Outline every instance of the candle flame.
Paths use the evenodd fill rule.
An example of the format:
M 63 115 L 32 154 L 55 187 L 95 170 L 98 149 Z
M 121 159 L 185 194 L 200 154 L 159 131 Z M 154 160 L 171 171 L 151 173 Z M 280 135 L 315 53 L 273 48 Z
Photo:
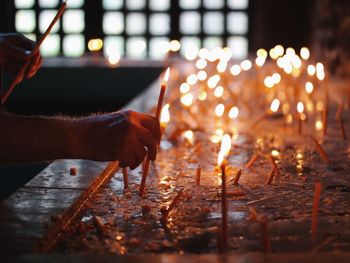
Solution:
M 321 120 L 317 120 L 315 123 L 315 128 L 318 130 L 323 130 L 323 122 Z
M 241 67 L 238 65 L 233 65 L 230 69 L 231 74 L 234 76 L 235 76 L 239 75 L 241 71 Z
M 300 55 L 303 60 L 308 60 L 310 56 L 310 52 L 308 48 L 306 47 L 302 47 L 300 51 Z
M 170 115 L 169 110 L 170 105 L 168 103 L 164 105 L 161 112 L 160 123 L 164 125 L 165 124 L 169 123 L 170 119 Z
M 314 76 L 316 72 L 316 67 L 313 65 L 308 65 L 307 70 L 308 75 L 310 76 Z
M 193 96 L 192 93 L 189 93 L 185 94 L 185 95 L 180 98 L 182 99 L 180 99 L 182 104 L 188 107 L 192 105 L 193 100 Z
M 231 138 L 229 134 L 224 134 L 223 138 L 222 139 L 220 150 L 220 152 L 222 152 L 225 158 L 226 157 L 229 155 L 231 148 Z
M 170 67 L 168 67 L 165 73 L 164 77 L 164 81 L 162 82 L 167 83 L 169 78 L 170 72 Z
M 224 88 L 222 86 L 218 86 L 215 88 L 214 95 L 215 97 L 219 98 L 223 95 L 224 91 Z
M 312 82 L 306 82 L 305 87 L 305 91 L 309 94 L 311 94 L 312 93 L 314 88 Z
M 225 109 L 225 106 L 221 103 L 217 105 L 215 109 L 215 114 L 217 117 L 221 117 L 224 113 Z
M 278 99 L 274 99 L 271 104 L 270 109 L 272 112 L 277 112 L 279 108 L 280 104 L 280 101 Z
M 224 155 L 223 152 L 220 151 L 218 154 L 218 157 L 217 162 L 218 166 L 222 166 L 221 165 L 224 159 Z
M 185 82 L 184 84 L 183 82 L 180 86 L 180 92 L 184 94 L 190 91 L 191 88 L 189 84 Z
M 233 119 L 237 118 L 239 114 L 239 110 L 238 107 L 235 106 L 231 108 L 229 112 L 229 118 Z
M 297 104 L 297 109 L 298 113 L 303 113 L 304 109 L 304 104 L 303 103 L 299 101 Z
M 193 134 L 194 135 L 192 131 L 193 130 L 186 130 L 183 135 L 184 135 L 185 139 L 191 144 L 193 144 L 193 136 L 194 138 Z

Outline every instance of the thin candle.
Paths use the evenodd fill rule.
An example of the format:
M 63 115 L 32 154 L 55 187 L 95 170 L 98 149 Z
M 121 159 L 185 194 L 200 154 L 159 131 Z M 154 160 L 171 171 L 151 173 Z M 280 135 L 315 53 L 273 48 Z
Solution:
M 272 169 L 270 173 L 266 182 L 267 185 L 271 185 L 272 182 L 274 178 L 276 172 L 275 169 Z
M 157 107 L 155 117 L 156 118 L 159 120 L 164 97 L 168 79 L 169 77 L 170 72 L 170 68 L 169 66 L 165 73 L 164 77 L 164 81 L 161 84 L 160 94 L 159 95 Z M 144 194 L 146 181 L 149 171 L 150 160 L 148 156 L 147 156 L 143 165 L 143 172 L 140 187 L 139 192 L 140 196 L 143 196 Z
M 316 148 L 318 151 L 320 155 L 324 160 L 327 164 L 331 163 L 331 162 L 327 154 L 323 148 L 313 136 L 312 138 L 315 144 Z
M 196 185 L 200 185 L 201 173 L 201 167 L 199 164 L 196 170 Z
M 259 156 L 258 154 L 254 154 L 245 166 L 246 168 L 250 168 L 255 163 Z
M 240 177 L 241 177 L 241 174 L 242 172 L 240 168 L 237 172 L 235 177 L 234 180 L 233 184 L 236 185 L 238 185 Z
M 181 198 L 183 195 L 183 189 L 181 189 L 174 198 L 173 200 L 165 211 L 163 212 L 161 220 L 163 223 L 166 222 L 169 214 L 175 207 L 179 202 Z
M 302 133 L 302 116 L 304 109 L 304 104 L 302 102 L 298 102 L 297 106 L 298 116 L 298 134 L 301 135 Z
M 227 213 L 227 208 L 226 187 L 226 166 L 224 160 L 224 153 L 220 151 L 218 157 L 218 165 L 220 166 L 221 172 L 221 186 L 222 190 L 221 195 L 221 203 L 222 217 L 221 232 L 219 245 L 219 250 L 221 253 L 226 251 L 227 249 L 227 242 L 228 244 L 227 237 L 228 226 Z
M 280 175 L 280 171 L 274 159 L 270 153 L 269 155 L 269 159 L 272 166 L 276 172 L 276 175 L 280 176 L 278 175 Z
M 125 189 L 128 188 L 128 168 L 126 167 L 122 169 L 123 177 L 124 187 Z
M 312 211 L 312 217 L 311 228 L 311 232 L 312 234 L 316 234 L 318 229 L 318 213 L 320 198 L 320 196 L 322 185 L 320 182 L 316 182 L 315 184 L 314 195 Z

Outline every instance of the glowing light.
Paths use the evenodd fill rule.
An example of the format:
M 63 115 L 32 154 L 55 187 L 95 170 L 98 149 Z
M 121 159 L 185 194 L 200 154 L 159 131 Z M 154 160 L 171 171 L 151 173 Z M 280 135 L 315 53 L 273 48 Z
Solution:
M 245 60 L 243 61 L 242 61 L 240 65 L 242 69 L 242 70 L 247 71 L 250 69 L 251 69 L 252 65 L 251 61 L 249 60 Z
M 108 63 L 113 66 L 117 65 L 120 60 L 120 54 L 118 53 L 110 53 L 112 54 L 108 54 Z
M 300 58 L 298 57 L 300 56 L 295 55 L 291 57 L 291 62 L 294 67 L 298 69 L 301 68 L 302 64 L 302 62 Z
M 207 73 L 203 70 L 199 71 L 197 74 L 198 80 L 202 81 L 206 79 L 207 77 Z
M 272 48 L 271 50 L 270 48 L 269 55 L 270 57 L 275 60 L 278 58 L 278 54 L 276 53 L 274 48 Z
M 297 104 L 297 109 L 298 113 L 303 113 L 304 109 L 304 104 L 303 103 L 299 101 Z
M 307 68 L 307 72 L 309 76 L 314 76 L 316 72 L 316 67 L 313 65 L 309 65 Z
M 305 91 L 310 94 L 313 92 L 314 87 L 312 83 L 313 82 L 306 82 L 305 87 Z
M 215 115 L 218 117 L 222 117 L 224 113 L 225 109 L 225 106 L 221 103 L 219 104 L 215 107 Z
M 97 38 L 98 39 L 90 39 L 88 43 L 88 47 L 89 51 L 98 51 L 102 49 L 103 45 L 103 41 L 101 39 Z
M 197 69 L 204 69 L 207 65 L 207 61 L 204 59 L 201 58 L 196 61 L 196 65 Z
M 316 65 L 316 72 L 318 72 L 321 71 L 319 72 L 324 71 L 324 67 L 322 63 L 320 62 L 319 61 Z
M 325 72 L 320 70 L 319 69 L 318 71 L 316 67 L 316 73 L 317 78 L 321 81 L 324 80 L 325 76 Z
M 277 60 L 277 66 L 280 68 L 284 68 L 287 63 L 288 63 L 285 57 L 279 57 Z
M 168 67 L 164 75 L 164 77 L 163 82 L 166 83 L 167 83 L 169 78 L 170 72 L 170 67 Z
M 220 80 L 220 76 L 217 74 L 213 76 L 208 79 L 207 83 L 208 87 L 212 89 L 215 88 Z
M 179 51 L 181 47 L 181 43 L 177 40 L 171 40 L 169 44 L 169 50 L 173 52 L 175 52 Z
M 223 95 L 224 89 L 222 86 L 218 86 L 215 88 L 214 95 L 214 96 L 219 98 Z
M 285 73 L 290 74 L 293 72 L 293 68 L 291 64 L 289 63 L 287 63 L 285 64 L 283 70 L 284 68 Z
M 227 67 L 227 62 L 225 61 L 220 61 L 217 66 L 217 71 L 221 73 L 225 72 L 225 71 Z
M 186 140 L 191 144 L 193 144 L 193 139 L 194 135 L 192 131 L 193 130 L 186 130 L 183 134 Z
M 274 149 L 274 150 L 271 151 L 271 155 L 275 157 L 278 157 L 280 153 L 278 152 L 280 151 L 278 151 Z
M 264 80 L 264 84 L 267 88 L 271 88 L 273 87 L 275 83 L 273 78 L 271 76 L 267 76 Z
M 237 118 L 239 114 L 239 110 L 238 107 L 235 106 L 231 108 L 229 112 L 229 118 L 233 119 Z
M 316 104 L 316 107 L 317 111 L 322 111 L 324 109 L 324 105 L 322 101 L 318 101 Z
M 186 79 L 187 83 L 191 85 L 194 85 L 198 80 L 198 78 L 196 74 L 193 74 L 189 75 Z
M 207 92 L 203 90 L 201 90 L 198 95 L 198 99 L 201 101 L 203 101 L 207 99 Z
M 189 84 L 187 83 L 182 83 L 180 86 L 180 92 L 184 94 L 190 91 L 190 87 L 191 88 Z
M 274 99 L 271 104 L 270 106 L 270 110 L 273 112 L 277 112 L 279 108 L 280 104 L 280 101 L 278 99 Z
M 287 103 L 284 103 L 282 107 L 282 110 L 285 115 L 289 113 L 290 107 L 291 106 Z
M 193 101 L 193 97 L 192 93 L 188 93 L 186 94 L 183 96 L 182 96 L 180 100 L 182 104 L 188 107 L 192 105 Z
M 257 57 L 255 60 L 255 64 L 260 67 L 263 66 L 266 60 L 265 57 Z
M 209 50 L 205 48 L 201 48 L 199 51 L 198 55 L 201 59 L 205 59 L 208 58 L 209 54 Z
M 231 148 L 231 144 L 232 144 L 230 135 L 228 134 L 224 134 L 222 138 L 221 146 L 220 149 L 220 153 L 221 151 L 224 155 L 224 157 L 228 156 L 230 152 Z
M 239 75 L 241 71 L 241 67 L 238 65 L 233 65 L 230 69 L 231 74 L 234 76 L 235 76 Z
M 286 50 L 286 54 L 288 57 L 292 57 L 296 54 L 295 50 L 291 47 L 288 47 Z
M 278 73 L 274 73 L 272 76 L 272 78 L 275 84 L 278 84 L 281 80 L 281 75 Z
M 286 117 L 286 122 L 289 124 L 293 122 L 293 118 L 292 114 L 288 114 Z
M 220 151 L 218 154 L 217 163 L 218 166 L 222 166 L 221 165 L 224 159 L 224 153 Z
M 165 104 L 162 109 L 161 112 L 160 122 L 163 126 L 168 123 L 169 123 L 170 119 L 170 115 L 169 110 L 170 105 L 169 104 Z
M 284 53 L 284 49 L 282 45 L 276 45 L 274 48 L 274 50 L 275 56 L 279 57 L 283 55 Z
M 266 50 L 261 48 L 262 49 L 258 49 L 256 55 L 258 56 L 256 57 L 261 57 L 266 59 L 268 55 L 267 51 Z
M 315 122 L 315 126 L 316 130 L 323 130 L 323 122 L 320 120 L 318 120 Z
M 310 52 L 308 48 L 306 47 L 302 47 L 300 51 L 300 55 L 303 60 L 308 60 L 310 56 Z

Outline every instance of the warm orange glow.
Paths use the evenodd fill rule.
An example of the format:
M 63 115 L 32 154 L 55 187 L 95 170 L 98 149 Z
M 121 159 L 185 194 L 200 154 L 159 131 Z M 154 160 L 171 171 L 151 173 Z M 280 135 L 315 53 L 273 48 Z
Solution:
M 192 131 L 193 130 L 186 130 L 183 134 L 186 140 L 191 144 L 193 144 L 193 139 L 194 135 Z
M 275 53 L 274 55 L 278 57 L 282 56 L 284 53 L 284 47 L 281 45 L 276 45 L 274 48 L 274 53 Z
M 233 65 L 230 69 L 231 74 L 234 76 L 235 76 L 239 75 L 241 71 L 241 67 L 238 65 Z
M 273 77 L 269 76 L 267 76 L 264 80 L 264 84 L 267 88 L 271 88 L 273 87 L 275 83 Z
M 191 88 L 189 84 L 187 83 L 182 83 L 180 86 L 180 91 L 183 95 L 184 94 L 190 91 Z
M 197 74 L 193 74 L 189 75 L 186 79 L 187 83 L 191 85 L 194 85 L 198 80 L 198 78 Z
M 255 64 L 260 67 L 263 66 L 266 60 L 266 58 L 264 57 L 257 57 L 255 60 Z
M 168 67 L 165 73 L 163 82 L 166 83 L 167 83 L 169 78 L 170 72 L 170 67 Z
M 315 126 L 316 130 L 320 130 L 318 131 L 323 130 L 323 122 L 321 120 L 317 120 L 315 123 Z
M 197 73 L 198 80 L 202 81 L 206 79 L 207 78 L 207 74 L 206 71 L 202 70 Z
M 169 104 L 165 104 L 162 109 L 161 111 L 161 115 L 160 120 L 161 125 L 167 125 L 165 124 L 169 123 L 170 119 L 170 115 L 169 110 L 170 105 Z
M 207 65 L 207 61 L 204 59 L 201 58 L 197 60 L 196 63 L 196 68 L 199 69 L 204 69 Z
M 251 61 L 249 60 L 245 60 L 241 62 L 240 67 L 241 65 L 242 70 L 247 71 L 251 69 L 252 65 Z
M 216 87 L 216 86 L 220 80 L 220 76 L 217 74 L 215 75 L 210 77 L 207 82 L 208 87 L 212 89 Z
M 267 58 L 267 57 L 268 54 L 266 50 L 261 48 L 262 49 L 258 49 L 256 54 L 257 56 L 258 57 Z
M 222 166 L 221 165 L 224 159 L 224 153 L 220 151 L 218 154 L 217 163 L 218 166 Z
M 270 109 L 272 112 L 277 112 L 279 108 L 280 104 L 280 101 L 278 99 L 274 99 L 271 104 Z
M 235 106 L 231 108 L 229 112 L 229 118 L 233 119 L 237 118 L 239 114 L 239 110 L 238 107 Z
M 228 156 L 230 152 L 231 148 L 231 144 L 232 144 L 230 135 L 228 134 L 224 134 L 223 138 L 222 139 L 220 150 L 224 155 L 224 157 Z
M 310 52 L 308 48 L 306 47 L 302 47 L 300 51 L 300 55 L 303 60 L 308 60 L 310 56 Z
M 193 100 L 193 96 L 192 93 L 188 93 L 186 94 L 183 96 L 182 96 L 180 100 L 182 104 L 188 107 L 192 105 Z
M 313 82 L 306 82 L 305 87 L 305 91 L 310 94 L 313 92 L 314 87 L 312 83 Z
M 280 151 L 278 151 L 274 149 L 274 150 L 271 151 L 271 155 L 275 157 L 278 157 L 280 153 L 278 152 Z
M 281 75 L 278 73 L 274 73 L 272 76 L 272 78 L 275 84 L 278 84 L 281 80 Z
M 117 65 L 120 60 L 120 55 L 119 53 L 115 53 L 113 54 L 109 54 L 108 57 L 108 63 L 113 66 Z
M 225 72 L 225 71 L 227 67 L 227 62 L 225 61 L 220 61 L 217 66 L 217 71 L 221 73 Z
M 215 115 L 218 117 L 222 117 L 224 113 L 225 109 L 225 106 L 224 105 L 220 103 L 220 104 L 217 105 L 215 109 Z
M 297 109 L 298 113 L 303 113 L 304 111 L 304 104 L 303 103 L 299 101 L 297 104 Z
M 218 86 L 215 88 L 214 95 L 215 97 L 219 98 L 223 95 L 224 89 L 222 86 Z
M 181 43 L 177 40 L 172 40 L 171 42 L 170 40 L 169 46 L 169 50 L 173 52 L 175 52 L 179 51 L 181 47 Z
M 307 68 L 308 75 L 310 76 L 314 76 L 316 72 L 316 67 L 313 65 L 309 65 Z
M 88 47 L 89 51 L 97 51 L 101 50 L 103 46 L 103 42 L 102 39 L 97 38 L 95 39 L 90 39 L 88 43 Z
M 203 101 L 207 99 L 207 95 L 206 91 L 202 90 L 201 90 L 198 95 L 198 99 L 201 101 Z

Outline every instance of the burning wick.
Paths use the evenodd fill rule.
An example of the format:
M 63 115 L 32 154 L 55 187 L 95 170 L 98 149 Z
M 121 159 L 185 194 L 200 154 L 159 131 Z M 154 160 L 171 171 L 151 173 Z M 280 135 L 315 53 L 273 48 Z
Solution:
M 227 237 L 228 224 L 227 221 L 227 208 L 226 187 L 226 165 L 224 161 L 224 152 L 220 151 L 218 157 L 218 166 L 220 166 L 221 170 L 221 182 L 222 180 L 221 189 L 222 187 L 221 200 L 222 220 L 220 239 L 219 244 L 219 251 L 222 253 L 226 251 L 227 249 L 227 242 L 228 244 Z
M 124 189 L 128 188 L 128 168 L 126 167 L 124 168 L 122 168 L 123 175 Z
M 247 168 L 251 168 L 258 158 L 259 156 L 258 154 L 254 154 L 245 166 Z
M 320 155 L 324 160 L 327 164 L 330 164 L 331 162 L 327 154 L 323 148 L 314 137 L 311 138 L 314 140 L 316 148 L 318 151 Z
M 174 198 L 173 200 L 170 204 L 167 209 L 162 211 L 162 213 L 161 222 L 164 223 L 166 222 L 169 214 L 175 207 L 179 202 L 181 198 L 183 195 L 183 189 L 181 189 Z
M 302 102 L 298 102 L 297 106 L 297 110 L 299 114 L 298 115 L 298 134 L 301 135 L 302 133 L 302 115 L 304 110 L 304 106 Z
M 272 182 L 274 178 L 276 171 L 275 169 L 272 169 L 270 173 L 266 182 L 267 185 L 271 185 Z
M 165 131 L 166 127 L 170 120 L 170 116 L 169 109 L 170 105 L 168 103 L 164 105 L 161 111 L 160 123 L 161 133 L 162 135 Z
M 320 198 L 320 196 L 322 185 L 320 182 L 316 182 L 315 184 L 314 195 L 312 212 L 312 216 L 311 231 L 312 234 L 317 234 L 318 222 L 318 213 Z
M 274 159 L 270 153 L 269 158 L 270 162 L 273 168 L 278 176 L 280 175 L 280 171 Z
M 201 167 L 199 164 L 196 170 L 196 184 L 199 185 L 200 185 L 201 173 Z
M 241 174 L 242 172 L 240 168 L 237 172 L 235 177 L 234 180 L 233 184 L 236 185 L 238 185 L 240 177 L 241 177 Z
M 159 120 L 163 101 L 165 93 L 166 87 L 170 72 L 170 68 L 169 66 L 165 73 L 164 77 L 164 81 L 161 83 L 161 87 L 158 102 L 155 117 L 156 118 Z M 147 156 L 145 161 L 143 165 L 143 172 L 140 186 L 139 193 L 141 197 L 142 195 L 143 197 L 145 188 L 146 180 L 148 175 L 149 169 L 150 160 L 148 156 Z

